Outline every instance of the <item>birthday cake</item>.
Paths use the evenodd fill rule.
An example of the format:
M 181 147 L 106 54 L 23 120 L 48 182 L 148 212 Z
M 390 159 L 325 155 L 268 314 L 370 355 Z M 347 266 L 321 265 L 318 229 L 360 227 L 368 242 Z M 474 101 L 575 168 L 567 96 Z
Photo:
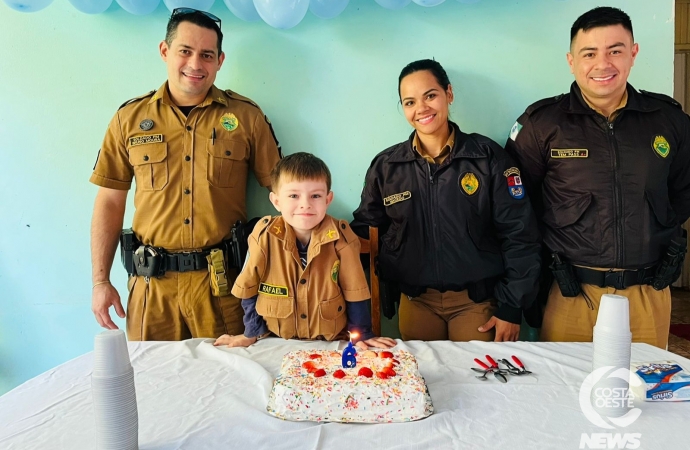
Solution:
M 407 351 L 387 352 L 361 351 L 357 353 L 355 367 L 343 368 L 342 353 L 335 351 L 311 351 L 301 350 L 287 353 L 284 357 L 279 375 L 276 379 L 269 397 L 267 409 L 270 414 L 285 420 L 302 421 L 375 423 L 380 422 L 407 422 L 421 419 L 433 414 L 433 406 L 424 380 L 419 373 L 416 359 Z

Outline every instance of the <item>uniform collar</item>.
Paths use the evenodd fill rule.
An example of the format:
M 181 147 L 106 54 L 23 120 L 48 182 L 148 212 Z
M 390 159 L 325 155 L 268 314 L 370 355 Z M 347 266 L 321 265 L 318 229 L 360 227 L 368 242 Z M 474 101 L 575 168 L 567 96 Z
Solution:
M 227 106 L 227 100 L 224 92 L 213 85 L 212 86 L 203 102 L 196 106 L 203 107 L 207 106 L 214 102 Z M 169 93 L 168 84 L 167 80 L 154 94 L 149 101 L 150 104 L 160 100 L 162 104 L 173 106 L 174 104 Z
M 329 215 L 326 215 L 319 225 L 312 230 L 309 246 L 310 250 L 324 244 L 338 240 L 340 236 L 339 230 L 335 219 Z M 268 232 L 277 238 L 284 241 L 283 246 L 285 250 L 292 251 L 296 246 L 296 236 L 292 227 L 286 222 L 282 216 L 278 216 L 269 226 Z
M 452 146 L 449 157 L 452 159 L 463 157 L 482 157 L 484 156 L 476 146 L 471 139 L 468 139 L 468 135 L 462 132 L 457 124 L 449 120 L 449 125 L 454 129 L 451 133 L 453 137 Z M 413 131 L 406 142 L 399 146 L 398 151 L 394 152 L 389 158 L 389 162 L 395 163 L 402 162 L 410 162 L 416 160 L 419 155 L 414 148 L 413 144 L 416 133 L 417 132 Z
M 559 107 L 570 113 L 581 114 L 595 114 L 597 113 L 586 101 L 583 97 L 580 89 L 576 82 L 573 82 L 570 89 L 569 101 L 563 101 Z M 660 107 L 652 104 L 631 85 L 628 83 L 626 87 L 627 98 L 625 104 L 621 107 L 617 108 L 616 112 L 619 113 L 624 110 L 633 110 L 643 112 L 656 111 Z
M 431 164 L 439 164 L 443 162 L 449 154 L 454 146 L 455 138 L 455 128 L 449 125 L 450 133 L 448 138 L 437 157 L 433 157 L 425 153 L 421 146 L 418 135 L 415 131 L 412 144 L 413 149 L 428 162 Z

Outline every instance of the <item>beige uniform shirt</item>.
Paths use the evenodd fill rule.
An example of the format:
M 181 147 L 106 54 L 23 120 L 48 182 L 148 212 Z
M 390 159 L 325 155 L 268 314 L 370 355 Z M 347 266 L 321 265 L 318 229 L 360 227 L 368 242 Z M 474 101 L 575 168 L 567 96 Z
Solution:
M 263 317 L 270 331 L 284 338 L 315 339 L 334 340 L 347 325 L 346 302 L 362 301 L 371 298 L 359 256 L 360 250 L 359 240 L 346 221 L 327 216 L 312 232 L 308 250 L 306 267 L 302 269 L 293 229 L 280 216 L 272 218 L 268 216 L 261 219 L 249 238 L 249 253 L 243 269 L 234 284 L 232 294 L 240 298 L 250 298 L 258 294 L 256 306 L 257 313 Z
M 251 167 L 262 187 L 270 184 L 270 171 L 281 157 L 270 124 L 258 106 L 248 99 L 229 91 L 221 91 L 213 85 L 204 101 L 192 110 L 187 117 L 175 106 L 169 95 L 166 81 L 157 92 L 136 99 L 123 106 L 111 120 L 90 181 L 102 187 L 125 190 L 130 188 L 132 179 L 136 179 L 135 210 L 132 229 L 144 244 L 159 246 L 172 251 L 198 249 L 214 245 L 229 237 L 232 225 L 238 220 L 246 220 L 246 190 L 248 171 Z

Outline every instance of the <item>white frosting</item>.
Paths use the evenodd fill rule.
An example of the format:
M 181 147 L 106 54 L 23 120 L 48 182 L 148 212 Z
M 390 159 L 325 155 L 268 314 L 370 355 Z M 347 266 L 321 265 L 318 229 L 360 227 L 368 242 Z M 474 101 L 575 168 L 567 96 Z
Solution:
M 270 395 L 267 409 L 270 414 L 283 419 L 298 421 L 358 422 L 362 423 L 414 421 L 432 415 L 433 407 L 424 380 L 421 376 L 414 356 L 405 351 L 392 352 L 397 364 L 390 358 L 381 358 L 377 352 L 358 352 L 356 368 L 343 368 L 341 352 L 317 350 L 311 351 L 299 350 L 286 354 Z M 317 377 L 302 366 L 306 361 L 313 361 L 315 368 L 324 369 L 327 375 Z M 392 362 L 395 375 L 384 379 L 377 376 L 377 372 L 383 372 Z M 370 368 L 374 375 L 370 378 L 358 375 L 359 370 L 364 367 Z M 345 378 L 337 378 L 332 375 L 339 369 L 345 373 Z M 321 357 L 312 359 L 310 355 L 318 355 Z

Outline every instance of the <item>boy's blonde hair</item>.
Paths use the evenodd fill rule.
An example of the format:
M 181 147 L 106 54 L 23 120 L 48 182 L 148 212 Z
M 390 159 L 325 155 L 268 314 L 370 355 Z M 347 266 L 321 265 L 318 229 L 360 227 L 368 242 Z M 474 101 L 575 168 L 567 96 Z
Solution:
M 277 189 L 282 179 L 286 179 L 298 181 L 313 180 L 325 180 L 328 193 L 331 189 L 331 174 L 326 164 L 319 158 L 309 153 L 303 152 L 299 152 L 287 156 L 281 159 L 275 166 L 270 174 L 271 188 L 274 193 L 277 193 Z

